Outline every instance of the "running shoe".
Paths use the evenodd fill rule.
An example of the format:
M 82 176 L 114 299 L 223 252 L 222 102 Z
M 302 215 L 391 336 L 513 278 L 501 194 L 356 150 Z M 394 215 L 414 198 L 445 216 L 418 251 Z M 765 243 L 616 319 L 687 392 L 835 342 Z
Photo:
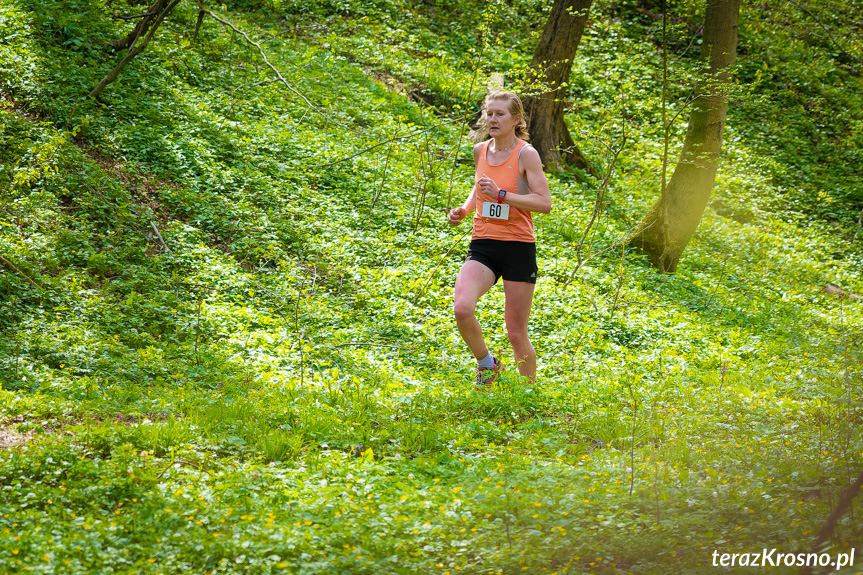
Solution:
M 497 358 L 493 356 L 494 364 L 492 368 L 477 368 L 476 381 L 475 385 L 478 390 L 488 390 L 504 369 L 503 362 Z

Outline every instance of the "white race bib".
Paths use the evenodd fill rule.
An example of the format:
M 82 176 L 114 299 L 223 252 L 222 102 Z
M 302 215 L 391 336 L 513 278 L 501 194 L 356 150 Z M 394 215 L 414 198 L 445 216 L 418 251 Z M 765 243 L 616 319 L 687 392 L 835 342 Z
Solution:
M 509 212 L 510 206 L 507 204 L 501 204 L 485 201 L 482 206 L 482 217 L 493 220 L 504 221 L 508 221 L 509 217 Z

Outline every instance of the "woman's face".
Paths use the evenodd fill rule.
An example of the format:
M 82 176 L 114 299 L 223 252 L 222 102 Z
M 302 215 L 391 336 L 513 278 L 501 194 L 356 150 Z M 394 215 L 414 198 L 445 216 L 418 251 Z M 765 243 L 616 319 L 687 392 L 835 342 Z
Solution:
M 494 138 L 508 137 L 513 131 L 521 118 L 517 115 L 513 115 L 509 110 L 509 103 L 504 100 L 491 100 L 486 105 L 487 124 L 489 131 L 489 135 Z

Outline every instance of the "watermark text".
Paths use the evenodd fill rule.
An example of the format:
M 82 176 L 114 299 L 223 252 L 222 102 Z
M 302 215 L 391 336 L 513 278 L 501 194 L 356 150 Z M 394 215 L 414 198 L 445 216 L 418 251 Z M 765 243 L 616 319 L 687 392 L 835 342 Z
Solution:
M 837 571 L 844 567 L 850 567 L 854 565 L 855 557 L 855 549 L 853 548 L 847 553 L 837 553 L 835 556 L 829 553 L 783 553 L 775 549 L 765 549 L 757 553 L 724 553 L 714 550 L 712 556 L 712 566 L 735 567 L 777 567 L 781 566 L 792 567 L 801 567 L 805 566 L 816 567 L 832 567 Z

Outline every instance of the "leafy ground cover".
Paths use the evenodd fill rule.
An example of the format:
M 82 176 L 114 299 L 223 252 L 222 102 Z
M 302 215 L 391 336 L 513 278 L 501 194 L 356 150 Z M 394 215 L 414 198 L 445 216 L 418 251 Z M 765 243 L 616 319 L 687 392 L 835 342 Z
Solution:
M 0 566 L 10 573 L 702 573 L 712 569 L 712 552 L 807 551 L 842 489 L 863 466 L 860 430 L 861 304 L 822 293 L 828 281 L 861 292 L 861 252 L 852 221 L 856 144 L 848 132 L 840 172 L 822 169 L 822 148 L 794 159 L 807 167 L 805 187 L 787 158 L 810 134 L 802 120 L 789 132 L 769 113 L 776 84 L 756 81 L 731 117 L 715 198 L 676 276 L 658 276 L 639 255 L 616 246 L 656 195 L 662 153 L 659 66 L 654 24 L 602 4 L 583 46 L 571 89 L 580 109 L 571 126 L 598 167 L 608 165 L 604 144 L 628 136 L 602 214 L 578 257 L 576 246 L 596 203 L 598 184 L 570 173 L 550 174 L 555 212 L 537 220 L 542 270 L 531 327 L 541 360 L 537 387 L 508 374 L 487 395 L 471 392 L 472 364 L 451 320 L 450 294 L 469 236 L 445 224 L 445 207 L 461 200 L 471 180 L 470 149 L 460 117 L 473 113 L 493 73 L 504 72 L 517 83 L 542 20 L 543 1 L 464 6 L 446 2 L 330 2 L 224 6 L 219 13 L 250 34 L 313 108 L 274 79 L 255 48 L 210 19 L 193 42 L 196 10 L 181 4 L 151 45 L 96 102 L 84 97 L 119 58 L 103 47 L 129 28 L 110 15 L 137 13 L 132 5 L 70 0 L 51 10 L 38 0 L 14 0 L 0 6 L 1 254 L 21 270 L 2 275 L 0 359 Z M 482 321 L 495 348 L 507 353 L 500 290 L 481 303 Z M 839 67 L 807 90 L 841 93 L 851 113 L 860 100 L 828 82 L 859 83 L 859 77 Z M 863 535 L 858 513 L 841 521 L 829 551 L 848 551 Z M 683 101 L 692 60 L 679 43 L 671 98 Z M 756 14 L 748 15 L 748 45 L 769 45 Z M 741 55 L 742 86 L 768 59 Z M 775 45 L 776 60 L 793 70 L 793 47 Z

